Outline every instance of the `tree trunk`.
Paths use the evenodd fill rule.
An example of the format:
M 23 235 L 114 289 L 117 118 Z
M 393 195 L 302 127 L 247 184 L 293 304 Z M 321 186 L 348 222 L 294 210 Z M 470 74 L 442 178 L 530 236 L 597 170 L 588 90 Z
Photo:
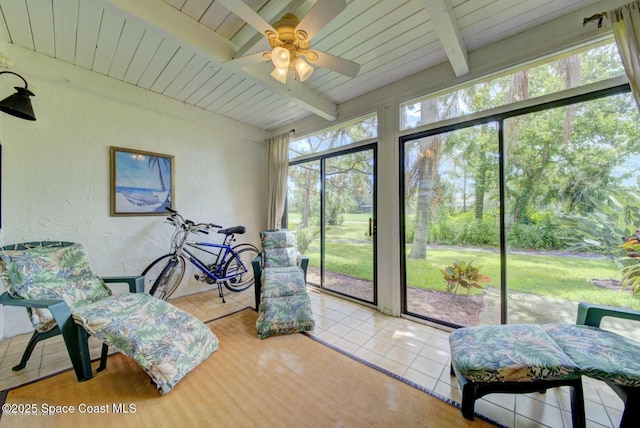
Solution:
M 309 227 L 309 221 L 310 199 L 310 191 L 309 187 L 305 187 L 304 203 L 302 217 L 302 228 L 306 228 Z
M 439 163 L 442 144 L 442 135 L 436 135 L 424 139 L 420 144 L 418 159 L 416 162 L 420 162 L 418 168 L 419 174 L 417 194 L 417 206 L 415 230 L 413 243 L 408 257 L 415 259 L 424 259 L 426 256 L 428 237 L 428 225 L 431 200 L 437 185 Z M 423 123 L 427 123 L 434 120 L 437 116 L 437 105 L 435 100 L 429 100 L 422 103 L 421 115 L 423 119 Z
M 484 208 L 484 199 L 486 191 L 486 178 L 488 165 L 487 164 L 487 160 L 486 151 L 482 150 L 480 154 L 479 153 L 480 165 L 475 182 L 475 195 L 474 216 L 476 220 L 482 220 L 483 216 Z

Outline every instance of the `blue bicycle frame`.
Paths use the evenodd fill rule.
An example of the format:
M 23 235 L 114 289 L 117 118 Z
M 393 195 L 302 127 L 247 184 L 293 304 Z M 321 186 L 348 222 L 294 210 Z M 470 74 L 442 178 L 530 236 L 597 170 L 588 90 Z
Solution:
M 248 272 L 248 268 L 244 264 L 238 254 L 234 251 L 230 245 L 226 244 L 220 244 L 208 242 L 185 242 L 185 245 L 215 256 L 216 256 L 215 262 L 211 265 L 215 266 L 215 271 L 211 271 L 209 267 L 197 257 L 194 253 L 183 247 L 182 251 L 183 255 L 186 254 L 186 259 L 188 260 L 210 278 L 215 281 L 226 280 Z M 224 276 L 223 271 L 225 264 L 228 259 L 229 255 L 234 256 L 239 263 L 239 269 L 234 271 L 230 274 Z M 222 250 L 216 253 L 200 247 L 210 247 Z

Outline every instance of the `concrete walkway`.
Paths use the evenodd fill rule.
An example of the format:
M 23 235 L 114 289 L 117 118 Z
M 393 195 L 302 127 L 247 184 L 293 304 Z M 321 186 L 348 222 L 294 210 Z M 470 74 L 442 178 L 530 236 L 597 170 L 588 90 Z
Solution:
M 511 291 L 508 294 L 508 324 L 533 323 L 540 324 L 549 323 L 564 323 L 575 324 L 577 316 L 578 303 L 561 299 Z M 640 342 L 640 322 L 606 317 L 603 321 L 601 327 Z M 500 324 L 500 296 L 498 288 L 487 287 L 485 298 L 485 309 L 481 316 L 481 324 Z

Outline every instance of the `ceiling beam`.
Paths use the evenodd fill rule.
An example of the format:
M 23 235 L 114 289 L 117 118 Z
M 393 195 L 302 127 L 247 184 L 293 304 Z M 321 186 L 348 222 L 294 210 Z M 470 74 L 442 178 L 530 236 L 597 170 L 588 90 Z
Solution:
M 301 107 L 328 120 L 335 120 L 337 116 L 337 105 L 295 81 L 291 88 L 278 82 L 270 76 L 270 70 L 264 67 L 254 67 L 240 68 L 228 62 L 239 48 L 235 44 L 165 2 L 161 0 L 105 0 L 105 2 L 126 13 L 174 37 L 191 48 L 204 55 L 215 63 L 235 72 L 242 72 L 257 83 L 291 99 L 295 103 Z
M 458 78 L 469 73 L 468 53 L 463 39 L 457 19 L 454 14 L 452 5 L 450 0 L 423 0 L 431 21 L 439 38 L 454 71 Z
M 320 96 L 312 91 L 306 86 L 296 79 L 285 85 L 274 79 L 270 75 L 273 65 L 269 62 L 264 62 L 242 68 L 242 71 L 260 82 L 264 86 L 285 97 L 290 98 L 291 102 L 327 120 L 332 121 L 337 119 L 337 105 L 325 98 Z M 238 69 L 238 67 L 229 65 L 230 69 Z
M 233 47 L 230 41 L 161 0 L 105 0 L 105 2 L 130 15 L 157 28 L 181 41 L 202 54 L 215 58 L 218 63 L 231 60 Z

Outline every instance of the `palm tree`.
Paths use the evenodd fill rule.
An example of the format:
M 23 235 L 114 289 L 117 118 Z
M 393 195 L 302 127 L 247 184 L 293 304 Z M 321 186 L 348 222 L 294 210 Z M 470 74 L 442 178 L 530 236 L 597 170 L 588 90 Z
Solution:
M 162 174 L 162 170 L 160 160 L 162 160 L 164 164 L 168 167 L 170 166 L 170 160 L 167 158 L 163 158 L 155 156 L 150 156 L 148 160 L 148 166 L 150 170 L 151 170 L 157 166 L 161 188 L 162 191 L 165 191 L 166 189 L 164 181 Z

